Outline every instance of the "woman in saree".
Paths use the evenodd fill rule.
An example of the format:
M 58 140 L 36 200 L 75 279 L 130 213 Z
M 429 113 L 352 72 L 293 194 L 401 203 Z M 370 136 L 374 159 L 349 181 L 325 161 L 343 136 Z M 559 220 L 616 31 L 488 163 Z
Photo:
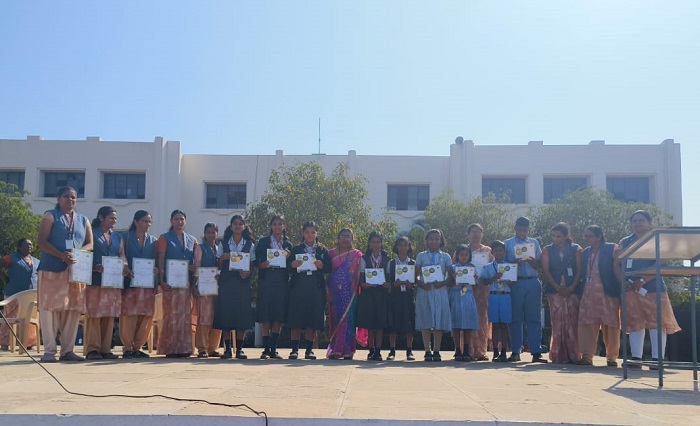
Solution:
M 327 281 L 329 310 L 329 325 L 330 341 L 327 353 L 328 359 L 352 359 L 355 352 L 357 299 L 362 252 L 354 248 L 353 241 L 353 232 L 347 228 L 342 228 L 338 235 L 336 247 L 330 250 L 330 254 L 332 261 L 332 273 Z

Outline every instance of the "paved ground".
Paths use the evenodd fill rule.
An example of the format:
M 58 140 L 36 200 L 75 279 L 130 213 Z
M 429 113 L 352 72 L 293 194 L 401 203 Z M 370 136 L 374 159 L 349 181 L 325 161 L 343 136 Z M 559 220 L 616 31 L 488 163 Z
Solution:
M 404 424 L 411 419 L 416 424 L 465 421 L 505 424 L 512 422 L 593 424 L 700 424 L 700 392 L 691 371 L 667 371 L 664 389 L 658 389 L 656 371 L 631 371 L 629 380 L 622 381 L 622 368 L 603 367 L 604 359 L 596 358 L 594 367 L 521 363 L 507 365 L 487 362 L 463 364 L 445 360 L 441 363 L 409 362 L 403 360 L 403 353 L 394 362 L 341 361 L 321 360 L 315 361 L 257 360 L 261 350 L 249 349 L 247 361 L 205 359 L 166 360 L 163 356 L 137 361 L 127 360 L 47 364 L 47 368 L 70 390 L 83 393 L 144 395 L 158 394 L 236 404 L 245 403 L 270 415 L 270 424 Z M 97 415 L 101 417 L 48 417 L 53 424 L 157 424 L 192 424 L 202 420 L 186 416 L 208 415 L 207 424 L 265 424 L 245 409 L 210 406 L 202 403 L 172 401 L 163 399 L 90 398 L 68 395 L 39 367 L 26 357 L 0 351 L 0 424 L 33 424 L 46 421 L 47 417 L 28 415 Z M 124 416 L 148 415 L 148 421 L 124 420 Z M 364 419 L 393 419 L 399 422 L 368 421 Z M 364 358 L 367 351 L 358 351 L 358 359 Z M 443 359 L 452 355 L 443 351 Z

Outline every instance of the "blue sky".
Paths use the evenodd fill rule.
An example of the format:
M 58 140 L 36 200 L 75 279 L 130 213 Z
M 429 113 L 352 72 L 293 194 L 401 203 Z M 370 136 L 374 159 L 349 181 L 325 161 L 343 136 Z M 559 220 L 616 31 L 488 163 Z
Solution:
M 407 1 L 30 1 L 13 0 L 0 5 L 0 139 L 41 135 L 47 139 L 79 139 L 97 135 L 106 140 L 151 141 L 156 135 L 181 141 L 184 153 L 271 154 L 278 148 L 289 154 L 308 154 L 317 150 L 318 117 L 322 118 L 322 152 L 342 155 L 352 148 L 360 154 L 393 154 L 400 150 L 418 155 L 449 155 L 449 145 L 458 134 L 480 145 L 525 143 L 541 139 L 546 144 L 584 144 L 593 139 L 604 139 L 609 144 L 657 144 L 670 137 L 682 145 L 684 225 L 700 225 L 700 204 L 693 185 L 700 180 L 700 54 L 700 3 L 696 1 Z

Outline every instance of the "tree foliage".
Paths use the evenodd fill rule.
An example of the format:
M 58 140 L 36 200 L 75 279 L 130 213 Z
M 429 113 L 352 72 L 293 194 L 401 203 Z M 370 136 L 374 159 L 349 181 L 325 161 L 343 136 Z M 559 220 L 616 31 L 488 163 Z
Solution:
M 451 254 L 458 245 L 467 242 L 467 228 L 471 223 L 480 223 L 484 229 L 483 243 L 487 244 L 496 239 L 504 239 L 512 236 L 513 222 L 513 214 L 508 205 L 501 202 L 492 194 L 482 197 L 476 197 L 469 200 L 465 203 L 454 198 L 452 192 L 448 190 L 432 200 L 425 212 L 424 228 L 427 230 L 431 228 L 439 228 L 443 233 L 447 241 L 446 249 Z M 414 231 L 414 238 L 418 237 Z
M 530 208 L 529 216 L 532 221 L 530 235 L 545 244 L 551 243 L 550 229 L 558 222 L 565 222 L 570 225 L 572 238 L 582 245 L 585 228 L 590 225 L 598 225 L 603 229 L 607 241 L 616 243 L 625 236 L 631 233 L 629 217 L 635 211 L 641 209 L 648 211 L 652 217 L 654 226 L 672 226 L 672 217 L 656 205 L 640 203 L 632 203 L 615 200 L 609 191 L 586 188 L 566 193 L 563 198 L 556 200 L 551 204 Z
M 38 230 L 38 226 L 41 216 L 33 213 L 30 204 L 24 201 L 23 196 L 30 193 L 22 191 L 15 185 L 10 185 L 4 182 L 0 182 L 0 255 L 12 253 L 16 251 L 16 243 L 21 238 L 30 238 L 34 243 L 35 250 L 38 251 L 38 246 L 36 243 L 36 238 Z M 1 278 L 0 288 L 4 287 L 5 277 L 4 274 Z
M 368 191 L 366 187 L 367 181 L 362 175 L 348 176 L 349 164 L 340 162 L 330 174 L 326 174 L 319 163 L 309 162 L 273 170 L 269 178 L 268 188 L 259 201 L 250 204 L 247 209 L 248 218 L 257 236 L 269 234 L 269 219 L 276 214 L 282 214 L 286 217 L 288 237 L 297 245 L 301 240 L 301 227 L 305 221 L 315 221 L 319 227 L 319 241 L 330 247 L 334 246 L 340 229 L 347 227 L 354 231 L 356 247 L 364 251 L 368 234 L 372 231 L 381 232 L 385 237 L 385 246 L 390 247 L 397 232 L 397 224 L 385 216 L 381 221 L 372 221 L 371 216 L 371 208 L 367 201 Z

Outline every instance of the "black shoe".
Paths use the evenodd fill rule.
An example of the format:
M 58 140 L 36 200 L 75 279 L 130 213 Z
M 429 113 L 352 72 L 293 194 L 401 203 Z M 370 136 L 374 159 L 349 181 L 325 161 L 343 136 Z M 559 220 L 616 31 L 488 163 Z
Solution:
M 504 363 L 509 362 L 509 360 L 505 352 L 505 351 L 501 353 L 497 359 L 495 359 L 493 360 L 497 362 Z
M 538 353 L 536 354 L 532 354 L 532 363 L 548 363 L 548 360 L 545 358 L 541 356 L 543 355 Z
M 150 355 L 142 351 L 136 351 L 138 352 L 133 352 L 134 359 L 135 358 L 150 358 Z
M 122 358 L 125 359 L 130 359 L 135 358 L 135 353 L 131 351 L 125 351 L 123 354 Z
M 103 358 L 101 354 L 97 351 L 92 351 L 88 353 L 85 358 L 87 360 L 102 360 Z
M 435 351 L 434 350 L 432 359 L 434 362 L 438 362 L 442 361 L 441 356 L 439 352 L 440 351 Z
M 260 356 L 261 361 L 262 360 L 265 360 L 270 358 L 270 354 L 268 350 L 266 349 L 265 349 Z
M 520 355 L 521 354 L 516 353 L 512 353 L 510 357 L 507 358 L 507 361 L 510 362 L 518 362 L 521 360 Z
M 291 360 L 297 360 L 298 358 L 298 351 L 293 351 L 289 354 L 288 359 Z
M 272 359 L 283 359 L 281 355 L 276 351 L 272 353 L 271 352 L 270 357 Z
M 412 349 L 407 349 L 406 353 L 406 357 L 407 361 L 414 361 L 415 359 L 415 357 L 412 351 Z
M 392 348 L 386 358 L 387 361 L 393 361 L 395 358 L 395 350 L 393 349 Z
M 370 349 L 367 356 L 367 360 L 372 360 L 374 357 L 375 352 L 375 348 L 370 348 Z
M 377 349 L 374 354 L 373 358 L 371 358 L 375 361 L 382 361 L 383 359 L 381 353 L 379 349 Z
M 304 359 L 309 360 L 315 360 L 317 359 L 313 351 L 311 350 L 312 351 L 307 351 L 306 350 Z
M 428 362 L 432 362 L 433 360 L 433 356 L 431 352 L 430 351 L 426 351 L 424 355 L 424 361 Z
M 464 355 L 461 360 L 463 362 L 471 362 L 474 360 L 468 355 Z
M 627 367 L 631 369 L 641 369 L 641 365 L 636 363 L 636 362 L 641 362 L 642 360 L 642 358 L 638 357 L 632 357 L 628 360 L 635 362 L 634 364 L 627 363 Z
M 244 360 L 248 358 L 245 354 L 243 350 L 237 350 L 236 353 L 235 358 L 237 359 Z
M 453 357 L 453 360 L 457 362 L 461 362 L 463 359 L 463 357 L 460 352 L 456 352 Z
M 116 359 L 120 358 L 116 355 L 110 352 L 106 352 L 104 353 L 100 353 L 100 354 L 102 357 L 102 359 Z
M 207 352 L 205 351 L 201 352 L 199 352 L 197 356 L 199 358 L 207 358 L 209 357 Z
M 222 359 L 230 359 L 233 357 L 232 352 L 232 350 L 228 349 L 226 349 L 222 355 L 219 357 Z

